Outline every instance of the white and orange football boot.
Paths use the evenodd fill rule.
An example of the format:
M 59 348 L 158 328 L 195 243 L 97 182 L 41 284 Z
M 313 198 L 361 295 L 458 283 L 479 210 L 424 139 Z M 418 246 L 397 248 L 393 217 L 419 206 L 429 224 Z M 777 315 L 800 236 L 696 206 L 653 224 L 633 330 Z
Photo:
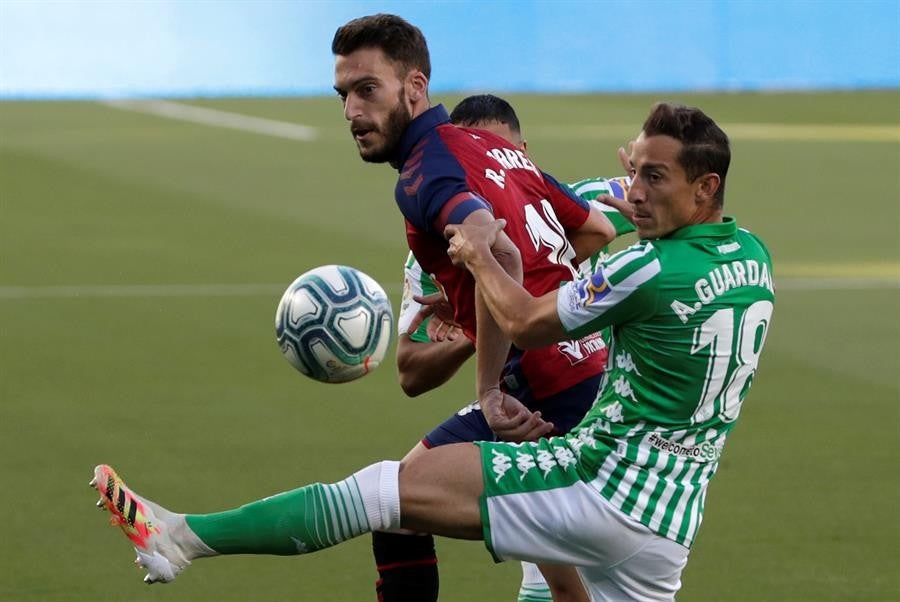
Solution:
M 118 526 L 133 544 L 137 555 L 134 562 L 148 571 L 143 581 L 149 584 L 160 582 L 169 583 L 191 563 L 171 536 L 173 524 L 179 520 L 183 523 L 183 515 L 174 514 L 136 494 L 126 486 L 124 482 L 109 465 L 98 465 L 94 470 L 94 476 L 89 485 L 101 493 L 97 506 L 110 512 L 112 516 L 110 523 L 114 526 Z

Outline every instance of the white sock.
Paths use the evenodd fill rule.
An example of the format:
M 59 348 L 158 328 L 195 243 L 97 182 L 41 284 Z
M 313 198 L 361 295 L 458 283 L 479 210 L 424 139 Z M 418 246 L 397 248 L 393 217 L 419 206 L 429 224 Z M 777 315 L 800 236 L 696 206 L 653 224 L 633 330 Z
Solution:
M 355 473 L 351 478 L 355 480 L 362 499 L 371 530 L 385 530 L 396 529 L 400 527 L 399 471 L 400 461 L 383 461 L 367 467 Z
M 547 601 L 552 602 L 552 597 L 550 589 L 544 577 L 540 571 L 537 565 L 529 562 L 521 561 L 523 575 L 518 597 L 518 602 L 540 602 Z

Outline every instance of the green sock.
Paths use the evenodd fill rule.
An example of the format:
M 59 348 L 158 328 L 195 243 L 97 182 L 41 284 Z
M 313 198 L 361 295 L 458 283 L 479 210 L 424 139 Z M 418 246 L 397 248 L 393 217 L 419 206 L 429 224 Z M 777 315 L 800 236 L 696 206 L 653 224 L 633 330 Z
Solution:
M 394 528 L 399 527 L 399 493 L 396 486 L 398 462 L 382 462 L 362 470 L 343 481 L 328 485 L 317 483 L 262 499 L 233 510 L 209 514 L 185 515 L 186 523 L 202 542 L 220 554 L 262 554 L 291 555 L 307 553 L 329 547 L 373 529 Z M 383 513 L 382 502 L 386 503 L 387 513 Z M 388 517 L 388 524 L 383 524 L 382 516 Z M 383 472 L 382 465 L 390 465 Z

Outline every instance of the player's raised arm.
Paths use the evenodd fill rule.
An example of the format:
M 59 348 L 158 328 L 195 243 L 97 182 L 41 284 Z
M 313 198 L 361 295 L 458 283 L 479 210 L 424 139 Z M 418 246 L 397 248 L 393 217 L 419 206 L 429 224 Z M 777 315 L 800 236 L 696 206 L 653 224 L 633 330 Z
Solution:
M 557 314 L 557 291 L 538 297 L 533 297 L 500 266 L 491 250 L 504 235 L 502 231 L 506 220 L 497 220 L 486 224 L 467 224 L 460 226 L 448 225 L 444 232 L 450 239 L 449 255 L 455 264 L 466 267 L 476 278 L 484 300 L 500 329 L 520 348 L 531 348 L 549 344 L 568 338 Z
M 602 210 L 591 203 L 589 216 L 582 225 L 573 231 L 567 232 L 567 237 L 575 250 L 576 260 L 579 264 L 609 244 L 616 237 L 616 229 Z

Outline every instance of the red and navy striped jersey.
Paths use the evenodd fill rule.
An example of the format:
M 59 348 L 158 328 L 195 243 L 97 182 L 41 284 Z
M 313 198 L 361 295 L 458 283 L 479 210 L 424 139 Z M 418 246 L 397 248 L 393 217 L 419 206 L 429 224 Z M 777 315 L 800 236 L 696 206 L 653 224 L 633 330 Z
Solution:
M 455 311 L 456 320 L 470 339 L 475 339 L 474 280 L 468 272 L 452 265 L 447 255 L 448 244 L 442 233 L 446 224 L 459 224 L 476 209 L 488 209 L 495 217 L 507 220 L 505 232 L 520 251 L 524 270 L 523 286 L 533 295 L 540 296 L 575 278 L 574 252 L 565 235 L 583 225 L 589 214 L 589 206 L 568 188 L 540 171 L 526 155 L 501 137 L 482 130 L 452 126 L 444 106 L 438 105 L 414 119 L 401 138 L 397 160 L 393 164 L 400 172 L 395 192 L 396 201 L 405 218 L 409 246 L 423 268 L 443 286 Z M 529 389 L 528 398 L 543 399 L 602 372 L 605 359 L 601 346 L 583 340 L 523 352 L 514 349 L 504 379 L 512 389 Z

